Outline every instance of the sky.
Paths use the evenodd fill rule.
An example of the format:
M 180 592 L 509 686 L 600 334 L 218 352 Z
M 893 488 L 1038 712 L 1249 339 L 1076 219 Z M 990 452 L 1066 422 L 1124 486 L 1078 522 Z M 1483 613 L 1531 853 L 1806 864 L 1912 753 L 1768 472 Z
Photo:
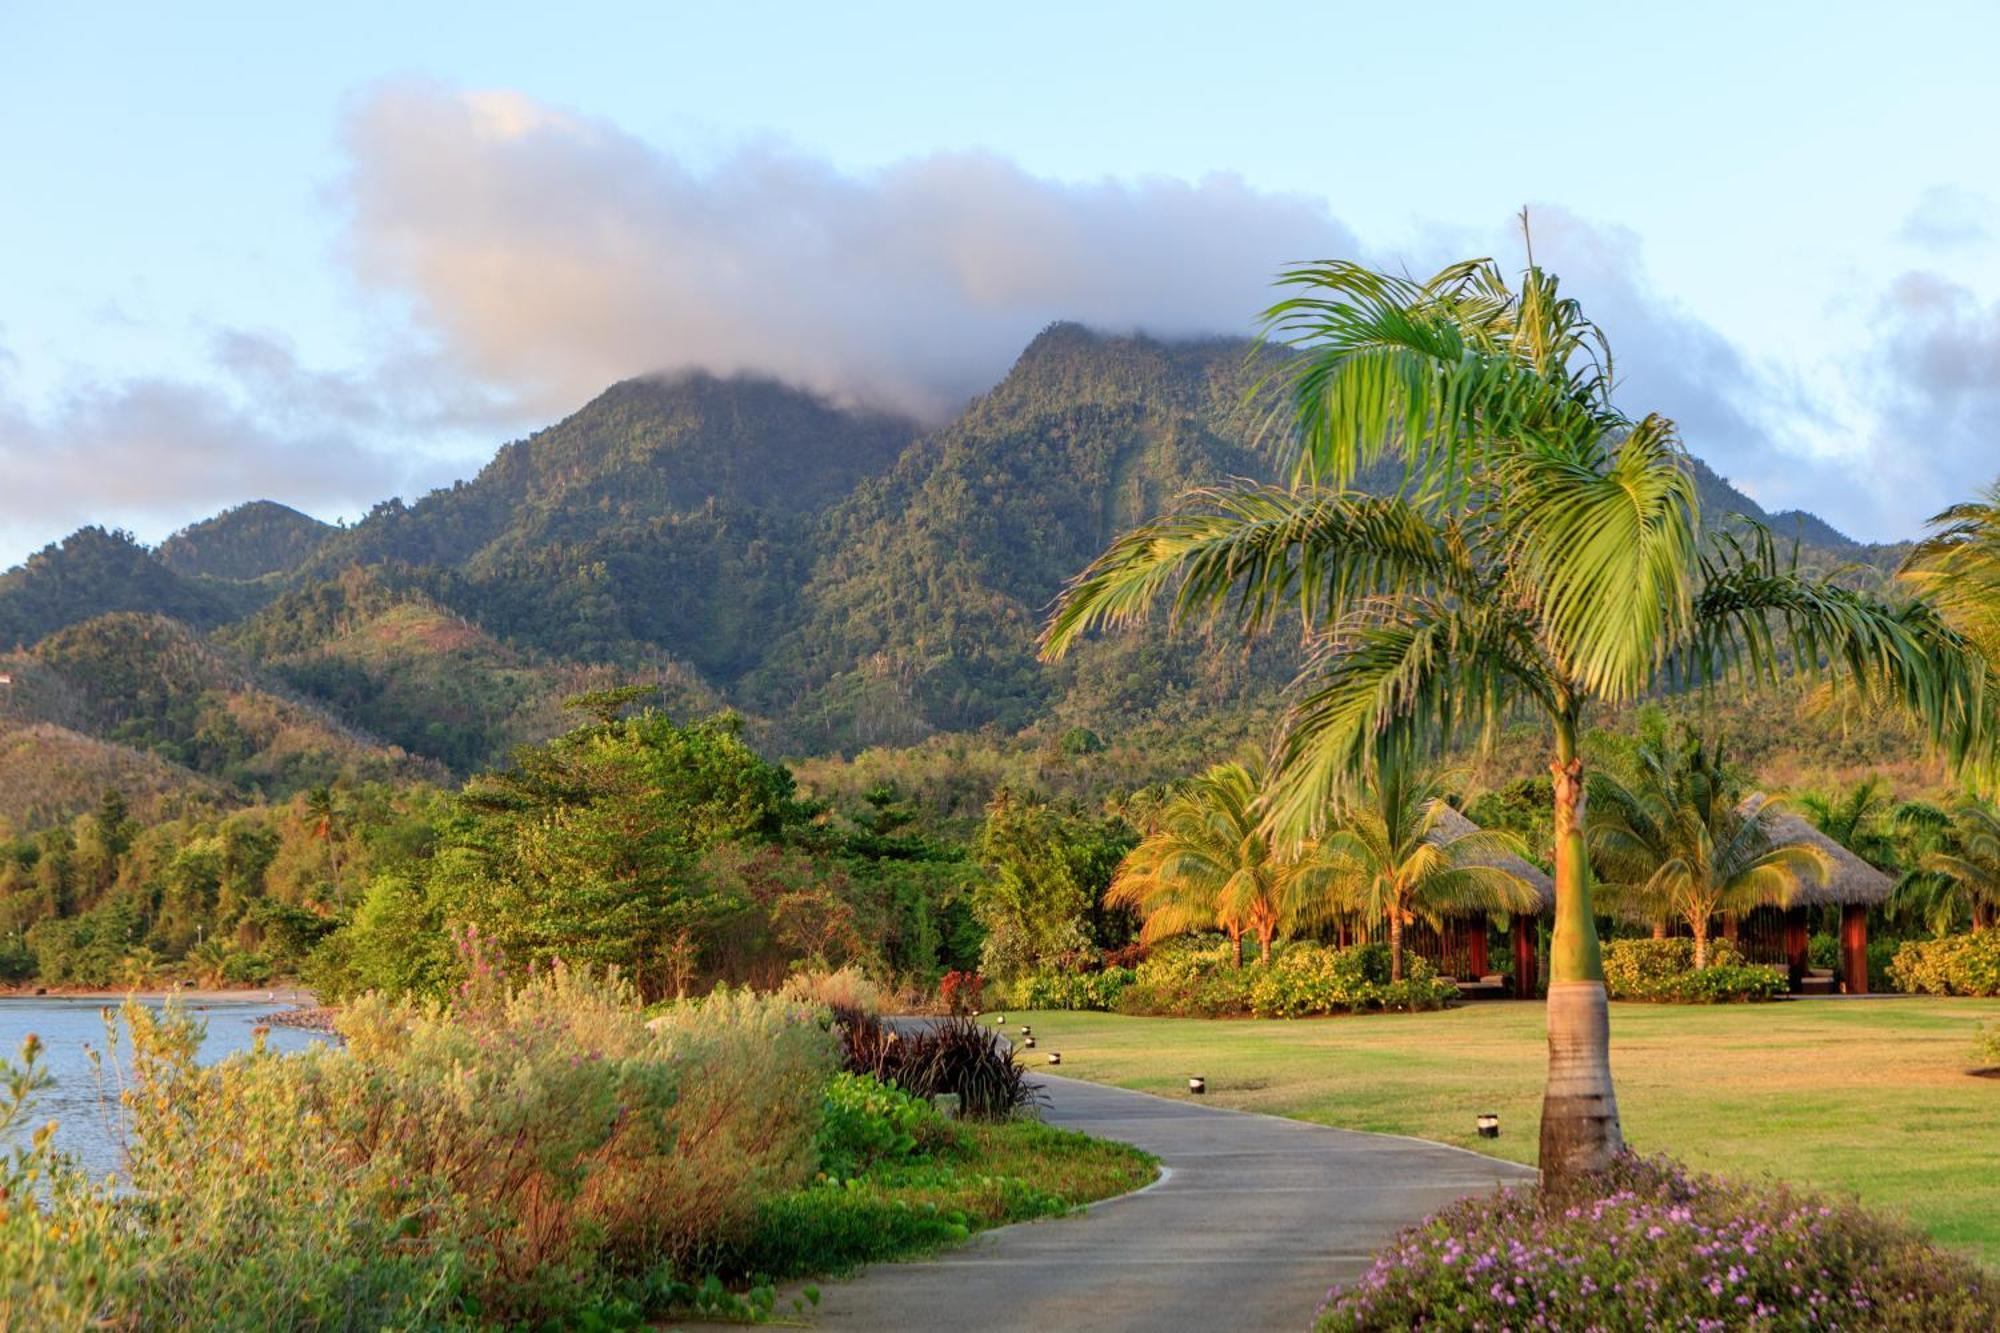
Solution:
M 693 367 L 771 374 L 836 397 L 940 420 L 998 379 L 1033 332 L 1059 317 L 1164 335 L 1250 331 L 1284 263 L 1337 256 L 1420 273 L 1474 254 L 1522 263 L 1516 213 L 1528 207 L 1537 254 L 1610 332 L 1626 410 L 1676 416 L 1691 449 L 1769 508 L 1807 507 L 1860 539 L 1898 540 L 2000 474 L 2000 100 L 1988 57 L 2000 44 L 2000 8 L 1989 3 L 1576 5 L 1125 4 L 628 4 L 58 5 L 0 0 L 0 567 L 90 521 L 126 527 L 148 542 L 235 502 L 271 497 L 333 521 L 471 474 L 503 443 L 569 413 L 617 378 Z

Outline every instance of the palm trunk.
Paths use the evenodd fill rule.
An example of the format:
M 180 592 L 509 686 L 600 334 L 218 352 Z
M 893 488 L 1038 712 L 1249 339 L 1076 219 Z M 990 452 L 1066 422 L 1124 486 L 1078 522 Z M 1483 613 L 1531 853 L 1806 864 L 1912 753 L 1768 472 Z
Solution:
M 1391 982 L 1403 981 L 1404 969 L 1403 940 L 1403 923 L 1400 908 L 1392 906 L 1389 919 L 1389 943 L 1391 966 Z
M 1259 935 L 1260 957 L 1260 965 L 1268 967 L 1272 961 L 1272 949 L 1274 930 L 1260 930 Z
M 1583 834 L 1585 807 L 1583 763 L 1576 752 L 1576 714 L 1567 708 L 1557 719 L 1557 762 L 1551 766 L 1554 777 L 1556 853 L 1556 916 L 1551 945 L 1547 1011 L 1549 1066 L 1541 1126 L 1540 1161 L 1544 1185 L 1559 1188 L 1583 1174 L 1603 1167 L 1624 1148 L 1610 1069 L 1608 1007 L 1590 892 L 1590 874 Z
M 1662 941 L 1668 938 L 1668 927 L 1666 921 L 1656 921 L 1653 926 L 1652 938 L 1657 941 Z
M 1238 927 L 1231 927 L 1229 932 L 1234 949 L 1234 966 L 1240 970 L 1244 965 L 1243 931 Z
M 1690 921 L 1693 933 L 1693 967 L 1698 970 L 1707 967 L 1709 954 L 1708 939 L 1708 921 L 1704 918 Z

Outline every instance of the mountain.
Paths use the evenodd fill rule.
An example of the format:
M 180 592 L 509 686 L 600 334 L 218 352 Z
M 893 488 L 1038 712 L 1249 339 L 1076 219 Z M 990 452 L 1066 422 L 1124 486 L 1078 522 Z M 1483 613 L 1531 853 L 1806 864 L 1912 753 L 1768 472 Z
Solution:
M 135 611 L 170 617 L 198 628 L 209 628 L 230 618 L 240 608 L 222 592 L 176 573 L 125 533 L 93 526 L 81 529 L 60 543 L 51 545 L 0 577 L 0 650 L 28 645 L 61 628 L 108 612 Z
M 560 423 L 506 446 L 476 477 L 410 502 L 386 501 L 352 527 L 332 528 L 279 505 L 256 501 L 187 528 L 150 554 L 122 534 L 89 527 L 0 578 L 0 647 L 22 643 L 67 683 L 68 704 L 34 720 L 139 748 L 243 789 L 275 790 L 341 763 L 395 766 L 400 751 L 468 773 L 563 725 L 563 694 L 627 678 L 659 683 L 676 711 L 739 707 L 763 743 L 799 756 L 979 731 L 1108 737 L 1113 745 L 1171 746 L 1206 729 L 1239 732 L 1276 697 L 1297 661 L 1282 635 L 1251 652 L 1146 632 L 1098 637 L 1058 667 L 1035 660 L 1035 634 L 1060 587 L 1123 529 L 1162 510 L 1186 486 L 1274 473 L 1246 396 L 1260 372 L 1244 339 L 1164 341 L 1055 324 L 1035 338 L 1000 383 L 935 429 L 749 376 L 678 375 L 618 383 Z M 1705 513 L 1756 517 L 1818 567 L 1863 566 L 1857 577 L 1881 577 L 1895 550 L 1857 545 L 1809 513 L 1769 514 L 1702 464 L 1695 465 Z M 202 749 L 244 710 L 276 720 L 226 758 Z M 294 726 L 316 756 L 285 766 L 264 750 Z M 157 677 L 199 650 L 209 677 L 162 686 Z M 106 719 L 108 679 L 144 702 L 132 716 Z
M 338 529 L 281 504 L 262 499 L 246 503 L 181 530 L 165 540 L 154 552 L 162 565 L 184 577 L 244 581 L 295 571 Z

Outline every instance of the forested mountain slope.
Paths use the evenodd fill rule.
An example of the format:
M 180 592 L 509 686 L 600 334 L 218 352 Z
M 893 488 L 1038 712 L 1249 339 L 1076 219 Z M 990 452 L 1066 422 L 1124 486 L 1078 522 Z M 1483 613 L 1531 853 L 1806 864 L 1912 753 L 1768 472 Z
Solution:
M 1034 637 L 1059 587 L 1122 530 L 1163 510 L 1183 488 L 1236 476 L 1269 480 L 1277 469 L 1247 398 L 1259 373 L 1242 338 L 1168 342 L 1056 324 L 1035 339 L 1000 383 L 939 428 L 846 406 L 763 379 L 690 374 L 618 383 L 564 421 L 506 447 L 474 478 L 408 503 L 387 501 L 351 528 L 332 528 L 274 503 L 252 502 L 182 531 L 152 554 L 120 534 L 89 527 L 0 578 L 0 648 L 38 644 L 108 612 L 146 612 L 208 634 L 245 676 L 232 687 L 177 691 L 173 723 L 84 724 L 84 732 L 174 759 L 203 729 L 186 711 L 198 695 L 312 699 L 329 723 L 384 742 L 468 773 L 563 725 L 556 699 L 575 688 L 632 677 L 661 683 L 677 711 L 735 705 L 774 747 L 802 755 L 974 730 L 1178 734 L 1269 705 L 1296 663 L 1282 638 L 1254 654 L 1146 633 L 1096 640 L 1058 668 L 1035 661 Z M 1889 564 L 1896 548 L 1860 547 L 1812 515 L 1767 513 L 1703 465 L 1696 468 L 1706 514 L 1758 517 L 1815 563 Z M 102 654 L 132 653 L 113 674 L 140 690 L 163 658 L 114 620 L 86 636 Z M 282 770 L 236 756 L 236 776 L 283 786 Z

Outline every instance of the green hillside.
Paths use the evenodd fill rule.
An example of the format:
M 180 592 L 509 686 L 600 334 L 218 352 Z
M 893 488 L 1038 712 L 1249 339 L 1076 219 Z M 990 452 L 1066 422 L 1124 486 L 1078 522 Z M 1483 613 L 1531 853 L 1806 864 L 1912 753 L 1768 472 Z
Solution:
M 265 500 L 248 502 L 179 531 L 162 543 L 156 553 L 161 563 L 184 577 L 243 581 L 292 572 L 302 564 L 338 529 L 283 505 Z

